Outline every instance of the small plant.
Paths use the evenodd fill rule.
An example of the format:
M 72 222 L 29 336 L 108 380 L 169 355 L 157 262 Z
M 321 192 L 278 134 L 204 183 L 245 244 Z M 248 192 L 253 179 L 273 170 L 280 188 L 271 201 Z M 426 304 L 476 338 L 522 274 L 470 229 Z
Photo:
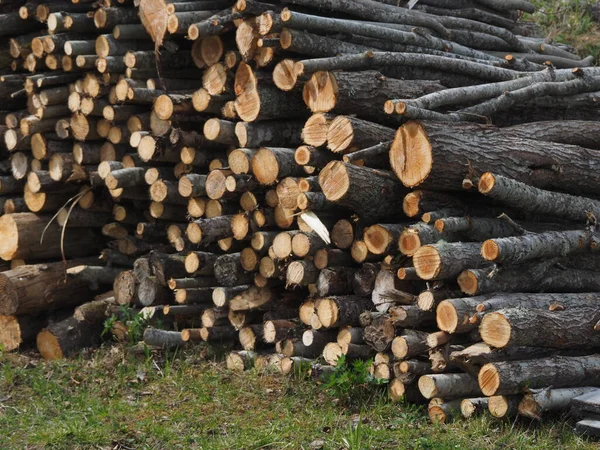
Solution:
M 357 421 L 349 424 L 348 436 L 341 439 L 345 447 L 349 450 L 362 450 L 366 448 L 365 444 L 363 441 L 364 435 L 362 425 L 362 419 L 360 416 Z
M 351 364 L 347 362 L 345 356 L 341 356 L 337 361 L 334 371 L 327 376 L 324 387 L 336 397 L 350 404 L 356 404 L 361 403 L 379 393 L 379 389 L 372 389 L 375 387 L 379 387 L 386 384 L 387 380 L 378 379 L 369 373 L 369 368 L 372 364 L 372 361 L 355 360 Z
M 136 313 L 134 309 L 126 305 L 120 307 L 118 312 L 110 316 L 104 323 L 104 328 L 102 334 L 103 338 L 108 333 L 112 333 L 118 323 L 124 324 L 127 331 L 127 341 L 130 343 L 136 343 L 143 339 L 143 333 L 152 318 L 142 312 Z M 160 324 L 154 324 L 156 325 L 160 327 Z

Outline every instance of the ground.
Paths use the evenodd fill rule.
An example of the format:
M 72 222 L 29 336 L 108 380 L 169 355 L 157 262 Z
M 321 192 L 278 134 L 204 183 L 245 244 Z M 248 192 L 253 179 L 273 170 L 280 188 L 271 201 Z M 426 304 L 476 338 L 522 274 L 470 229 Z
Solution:
M 251 371 L 240 374 L 226 371 L 222 356 L 199 345 L 176 355 L 145 352 L 135 354 L 117 345 L 106 345 L 100 350 L 68 361 L 42 362 L 32 353 L 0 355 L 0 450 L 25 449 L 237 449 L 486 449 L 598 449 L 597 445 L 573 434 L 573 423 L 564 417 L 549 416 L 540 423 L 520 419 L 512 422 L 495 421 L 486 416 L 441 426 L 428 424 L 423 407 L 391 403 L 386 399 L 384 387 L 370 387 L 357 399 L 356 389 L 337 396 L 317 382 L 299 377 L 285 377 Z M 588 0 L 532 0 L 539 10 L 532 18 L 543 28 L 545 36 L 573 45 L 582 56 L 600 54 L 600 28 L 589 9 L 599 2 Z
M 243 373 L 232 373 L 225 369 L 222 355 L 198 346 L 173 354 L 142 352 L 134 354 L 117 345 L 106 345 L 101 349 L 73 360 L 50 362 L 38 360 L 34 354 L 0 354 L 0 449 L 320 449 L 558 449 L 590 449 L 599 447 L 572 433 L 573 423 L 552 416 L 541 423 L 520 420 L 513 422 L 494 421 L 487 416 L 445 425 L 429 425 L 423 408 L 388 402 L 384 388 L 371 387 L 355 402 L 334 395 L 321 384 L 309 379 L 257 373 L 253 370 Z

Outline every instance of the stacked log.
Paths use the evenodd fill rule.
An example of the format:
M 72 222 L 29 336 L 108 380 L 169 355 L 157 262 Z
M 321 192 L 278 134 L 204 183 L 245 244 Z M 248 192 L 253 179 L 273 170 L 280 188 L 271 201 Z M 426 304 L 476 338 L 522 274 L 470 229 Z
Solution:
M 0 302 L 1 336 L 9 350 L 35 337 L 42 356 L 57 359 L 98 344 L 104 319 L 124 304 L 164 329 L 148 328 L 144 334 L 146 344 L 169 349 L 197 341 L 229 343 L 235 349 L 226 360 L 230 370 L 269 369 L 287 373 L 307 367 L 319 374 L 340 360 L 372 360 L 371 373 L 388 381 L 390 398 L 429 403 L 430 419 L 441 422 L 487 410 L 497 418 L 520 414 L 539 418 L 544 410 L 567 409 L 569 401 L 596 386 L 598 307 L 598 162 L 600 139 L 596 126 L 600 71 L 565 47 L 530 36 L 518 17 L 534 8 L 527 2 L 473 1 L 461 9 L 436 0 L 420 1 L 411 9 L 395 2 L 323 0 L 172 2 L 143 0 L 105 4 L 57 2 L 43 7 L 20 1 L 0 6 L 11 40 L 12 72 L 1 78 L 8 100 L 0 177 L 5 216 L 0 219 L 0 257 L 13 263 Z M 553 389 L 546 403 L 522 388 Z M 123 337 L 128 323 L 113 322 L 113 335 Z M 114 290 L 94 300 L 95 292 L 108 283 Z M 77 259 L 96 255 L 101 250 L 101 263 Z

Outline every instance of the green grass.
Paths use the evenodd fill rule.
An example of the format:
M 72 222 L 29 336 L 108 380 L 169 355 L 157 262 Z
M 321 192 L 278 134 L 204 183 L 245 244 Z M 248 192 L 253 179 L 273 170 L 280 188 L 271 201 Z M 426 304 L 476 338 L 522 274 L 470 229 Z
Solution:
M 597 61 L 600 54 L 600 24 L 594 21 L 590 13 L 590 7 L 598 2 L 595 0 L 531 0 L 536 7 L 536 11 L 533 15 L 525 18 L 535 22 L 543 28 L 546 37 L 558 42 L 569 44 L 575 48 L 582 57 L 594 55 Z
M 540 424 L 527 421 L 502 422 L 483 417 L 467 422 L 460 421 L 444 426 L 429 425 L 422 408 L 388 402 L 383 391 L 374 387 L 369 396 L 352 403 L 352 407 L 336 398 L 314 381 L 273 375 L 259 375 L 254 370 L 242 374 L 227 372 L 222 361 L 199 346 L 176 355 L 125 356 L 121 348 L 113 346 L 73 360 L 47 363 L 21 355 L 9 354 L 0 357 L 0 449 L 11 449 L 302 449 L 319 448 L 316 444 L 320 441 L 324 449 L 533 449 L 598 448 L 572 433 L 573 423 L 552 419 Z

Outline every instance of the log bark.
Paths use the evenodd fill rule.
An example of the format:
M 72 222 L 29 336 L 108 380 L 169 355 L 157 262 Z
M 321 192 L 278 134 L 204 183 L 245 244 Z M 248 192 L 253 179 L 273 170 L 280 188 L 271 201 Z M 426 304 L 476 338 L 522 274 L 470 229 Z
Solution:
M 387 315 L 381 315 L 381 316 L 374 318 L 370 325 L 364 328 L 364 341 L 379 352 L 383 352 L 387 351 L 396 335 L 396 330 L 394 326 L 394 321 Z
M 271 146 L 276 147 L 286 146 L 293 147 L 298 146 L 302 143 L 300 136 L 304 123 L 301 121 L 293 121 L 256 122 L 246 123 L 248 122 L 238 122 L 235 126 L 235 133 L 240 146 L 248 148 L 269 147 Z
M 281 341 L 290 338 L 297 333 L 298 328 L 299 328 L 297 323 L 293 321 L 289 320 L 269 320 L 264 323 L 263 336 L 266 343 L 273 343 Z
M 241 253 L 232 253 L 234 254 L 223 255 L 217 258 L 214 263 L 214 271 L 215 277 L 221 286 L 225 286 L 232 287 L 251 283 L 253 279 L 252 273 L 245 271 L 241 264 Z
M 317 289 L 317 296 L 324 297 L 332 295 L 344 295 L 351 294 L 353 291 L 352 284 L 357 270 L 353 268 L 341 267 L 329 267 L 321 270 L 318 277 L 316 285 Z

